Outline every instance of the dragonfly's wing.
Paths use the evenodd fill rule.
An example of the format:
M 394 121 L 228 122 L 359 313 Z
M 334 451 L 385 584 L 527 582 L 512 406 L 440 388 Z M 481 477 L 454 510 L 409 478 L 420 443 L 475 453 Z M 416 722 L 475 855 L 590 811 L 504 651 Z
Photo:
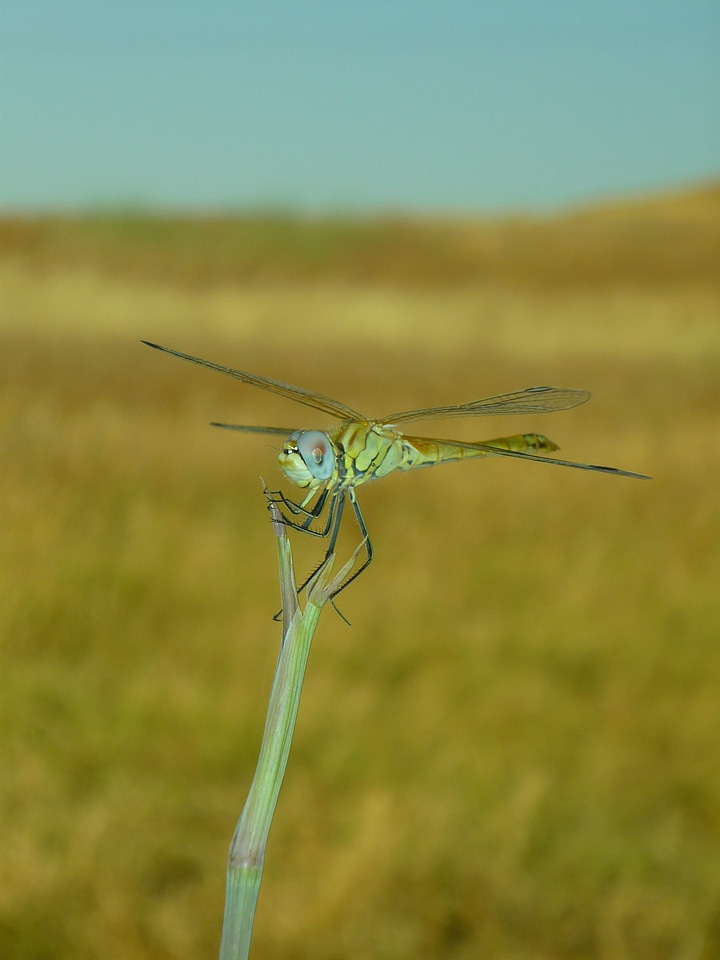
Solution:
M 484 451 L 489 455 L 509 457 L 574 468 L 640 479 L 651 479 L 651 477 L 644 475 L 607 466 L 588 464 L 526 453 L 500 448 L 487 443 L 478 443 L 459 441 L 450 441 L 455 445 L 469 450 Z
M 551 387 L 532 387 L 523 390 L 457 405 L 440 406 L 396 413 L 380 418 L 379 422 L 393 425 L 398 423 L 426 419 L 487 415 L 502 415 L 547 413 L 569 409 L 586 402 L 590 397 L 590 392 L 576 389 Z
M 219 372 L 241 381 L 306 405 L 343 420 L 348 419 L 363 419 L 362 415 L 343 404 L 325 396 L 294 386 L 228 367 L 193 356 L 147 341 L 141 341 L 149 346 L 175 356 Z
M 295 428 L 289 428 L 269 426 L 241 425 L 213 422 L 209 425 L 216 427 L 231 430 L 252 433 L 279 435 L 288 438 L 295 430 Z

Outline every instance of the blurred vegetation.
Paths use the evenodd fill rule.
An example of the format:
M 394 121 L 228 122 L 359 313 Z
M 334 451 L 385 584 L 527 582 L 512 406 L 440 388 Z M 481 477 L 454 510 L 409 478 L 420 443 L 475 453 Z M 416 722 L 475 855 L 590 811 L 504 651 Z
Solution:
M 46 265 L 87 266 L 108 273 L 189 285 L 244 282 L 313 282 L 329 280 L 445 287 L 467 282 L 500 281 L 524 286 L 632 282 L 668 285 L 680 281 L 717 282 L 717 266 L 720 259 L 720 185 L 634 204 L 630 218 L 624 205 L 593 207 L 553 218 L 521 217 L 492 221 L 415 219 L 401 216 L 359 219 L 302 217 L 286 213 L 193 217 L 144 215 L 140 213 L 100 214 L 75 217 L 6 218 L 0 221 L 0 250 L 7 256 L 18 255 Z
M 9 960 L 180 959 L 217 955 L 222 919 L 226 851 L 254 769 L 279 637 L 275 549 L 257 476 L 278 482 L 274 439 L 209 430 L 208 420 L 323 426 L 309 411 L 139 346 L 138 336 L 324 392 L 372 415 L 550 382 L 594 391 L 590 405 L 551 417 L 421 425 L 417 432 L 479 439 L 527 429 L 547 433 L 568 457 L 651 473 L 651 484 L 497 459 L 386 479 L 359 491 L 378 557 L 341 600 L 352 629 L 327 610 L 311 656 L 296 740 L 271 837 L 252 956 L 258 960 L 430 958 L 521 960 L 710 960 L 720 954 L 720 430 L 720 190 L 711 189 L 531 222 L 316 222 L 283 217 L 201 220 L 111 216 L 4 220 L 0 225 L 1 636 L 0 956 Z M 295 538 L 298 571 L 310 569 L 320 545 Z M 342 551 L 355 546 L 351 522 Z

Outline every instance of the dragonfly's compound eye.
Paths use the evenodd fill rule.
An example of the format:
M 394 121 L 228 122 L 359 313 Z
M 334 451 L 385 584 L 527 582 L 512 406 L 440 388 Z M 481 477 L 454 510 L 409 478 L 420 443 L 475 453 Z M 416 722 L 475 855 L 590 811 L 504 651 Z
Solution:
M 327 479 L 332 475 L 334 464 L 333 448 L 327 436 L 319 431 L 302 431 L 297 438 L 297 448 L 307 468 L 315 479 L 323 480 Z

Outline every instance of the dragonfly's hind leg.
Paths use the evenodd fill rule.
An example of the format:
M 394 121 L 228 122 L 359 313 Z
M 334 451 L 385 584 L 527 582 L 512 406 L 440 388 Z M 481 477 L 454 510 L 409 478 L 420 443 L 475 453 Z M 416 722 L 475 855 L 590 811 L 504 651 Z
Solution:
M 365 552 L 365 558 L 357 570 L 341 584 L 339 588 L 332 594 L 331 601 L 366 569 L 372 561 L 374 556 L 373 548 L 361 510 L 354 494 L 354 490 L 349 488 L 350 500 L 359 526 L 362 538 L 361 545 Z M 339 526 L 338 522 L 334 531 L 334 535 L 326 555 L 326 557 L 333 552 Z
M 359 549 L 364 549 L 365 557 L 358 569 L 333 593 L 331 600 L 364 571 L 373 559 L 374 552 L 363 517 L 352 488 L 348 492 L 360 530 L 362 538 Z M 334 552 L 338 536 L 345 503 L 345 497 L 346 491 L 342 490 L 335 494 L 329 510 L 329 520 L 332 520 L 332 529 L 327 549 L 323 561 L 298 589 L 298 593 L 307 585 L 321 567 Z
M 323 560 L 298 587 L 298 593 L 302 592 L 334 551 L 345 502 L 345 490 L 334 492 L 328 512 L 328 517 L 325 532 L 315 531 L 297 525 L 293 528 L 319 536 L 330 536 L 330 540 Z
M 346 492 L 349 492 L 350 499 L 360 530 L 362 538 L 360 546 L 365 550 L 365 557 L 358 569 L 342 583 L 332 596 L 331 600 L 362 573 L 372 561 L 374 553 L 365 522 L 354 492 L 351 487 L 349 491 L 343 490 L 334 492 L 328 512 L 328 518 L 324 532 L 307 529 L 303 525 L 288 524 L 294 528 L 320 536 L 331 536 L 323 560 L 298 588 L 298 594 L 303 590 L 330 556 L 334 553 L 339 533 L 345 502 Z

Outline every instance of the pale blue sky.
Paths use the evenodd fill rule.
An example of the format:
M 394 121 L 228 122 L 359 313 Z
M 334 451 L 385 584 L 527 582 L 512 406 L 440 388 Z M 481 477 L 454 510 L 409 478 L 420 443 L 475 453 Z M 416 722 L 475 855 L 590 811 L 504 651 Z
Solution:
M 0 209 L 35 209 L 118 204 L 200 209 L 268 206 L 306 210 L 486 210 L 550 207 L 710 178 L 720 173 L 720 0 L 654 0 L 587 2 L 580 0 L 356 0 L 271 0 L 248 2 L 221 0 L 4 0 L 0 33 Z

